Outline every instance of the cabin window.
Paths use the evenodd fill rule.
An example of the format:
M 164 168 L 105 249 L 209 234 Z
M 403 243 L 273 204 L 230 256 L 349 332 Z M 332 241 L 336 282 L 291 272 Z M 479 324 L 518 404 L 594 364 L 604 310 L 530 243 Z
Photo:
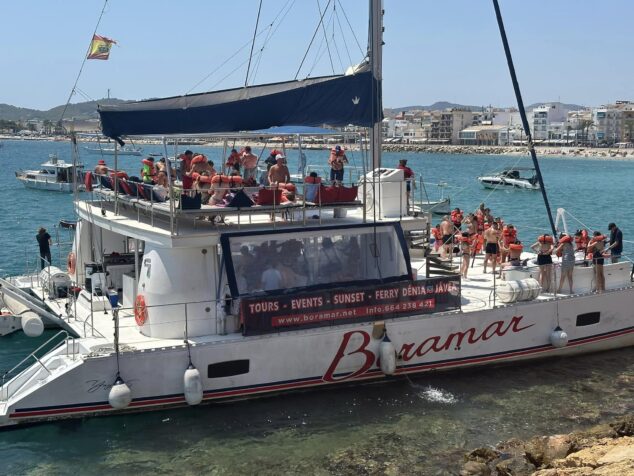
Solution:
M 241 360 L 237 360 L 221 362 L 208 365 L 207 378 L 219 378 L 245 374 L 249 372 L 250 362 L 247 358 Z
M 258 234 L 248 233 L 225 236 L 223 240 L 223 252 L 231 255 L 227 263 L 228 278 L 233 295 L 246 295 L 263 291 L 277 291 L 292 288 L 318 288 L 325 285 L 335 285 L 339 283 L 384 282 L 406 279 L 410 274 L 402 232 L 399 226 L 391 224 L 387 226 L 370 226 L 337 228 L 305 229 L 301 231 Z
M 600 319 L 600 312 L 591 312 L 587 313 L 581 314 L 577 316 L 576 324 L 578 327 L 591 325 L 599 323 Z

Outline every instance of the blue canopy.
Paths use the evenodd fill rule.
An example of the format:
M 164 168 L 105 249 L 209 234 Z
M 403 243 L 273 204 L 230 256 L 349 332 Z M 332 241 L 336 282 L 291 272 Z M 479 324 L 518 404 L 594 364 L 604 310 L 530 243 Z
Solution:
M 103 135 L 119 140 L 125 135 L 177 135 L 248 131 L 266 129 L 277 126 L 345 126 L 350 124 L 368 128 L 381 118 L 381 100 L 372 100 L 373 89 L 375 96 L 379 86 L 369 70 L 354 74 L 322 77 L 175 97 L 126 103 L 117 105 L 100 105 L 99 110 Z

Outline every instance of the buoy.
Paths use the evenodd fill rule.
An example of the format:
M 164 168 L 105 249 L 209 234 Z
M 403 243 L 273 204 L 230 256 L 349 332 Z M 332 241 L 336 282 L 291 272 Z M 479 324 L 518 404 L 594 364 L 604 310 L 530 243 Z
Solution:
M 186 402 L 190 405 L 197 405 L 203 400 L 203 390 L 200 372 L 191 363 L 184 373 L 184 394 Z
M 122 409 L 127 407 L 131 403 L 132 399 L 131 390 L 119 375 L 112 386 L 108 396 L 109 404 L 115 409 Z
M 385 334 L 379 348 L 380 368 L 383 373 L 387 375 L 394 375 L 396 368 L 396 351 L 394 346 L 389 337 Z
M 44 329 L 44 325 L 42 320 L 34 311 L 29 311 L 25 312 L 21 315 L 21 325 L 24 332 L 28 337 L 38 337 L 43 334 Z
M 562 330 L 558 325 L 550 335 L 550 342 L 552 346 L 557 348 L 561 348 L 566 346 L 568 342 L 568 336 L 566 332 Z

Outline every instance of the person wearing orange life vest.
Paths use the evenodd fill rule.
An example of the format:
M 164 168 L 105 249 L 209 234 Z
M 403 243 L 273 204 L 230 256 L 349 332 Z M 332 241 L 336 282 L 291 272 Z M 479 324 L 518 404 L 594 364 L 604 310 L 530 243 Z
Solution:
M 586 229 L 582 230 L 577 230 L 574 236 L 576 251 L 583 251 L 585 254 L 589 241 L 588 233 Z
M 559 285 L 556 293 L 560 293 L 565 280 L 568 279 L 570 294 L 573 294 L 573 274 L 575 263 L 575 251 L 572 242 L 572 237 L 564 233 L 563 232 L 560 236 L 557 248 L 555 250 L 555 254 L 561 257 L 561 273 Z
M 454 226 L 457 230 L 460 230 L 464 216 L 463 212 L 457 206 L 455 209 L 451 211 L 451 220 Z
M 592 260 L 595 273 L 595 290 L 600 293 L 605 291 L 605 279 L 603 267 L 604 265 L 604 256 L 603 256 L 606 238 L 600 231 L 595 231 L 588 245 L 588 252 L 592 252 Z
M 507 258 L 509 254 L 509 245 L 515 242 L 517 238 L 517 231 L 512 223 L 502 228 L 502 243 L 500 261 L 502 263 L 506 262 Z
M 344 176 L 344 164 L 348 164 L 348 160 L 345 154 L 340 145 L 338 145 L 331 150 L 330 156 L 328 162 L 331 168 L 330 175 L 330 180 L 335 183 L 339 183 L 343 182 Z
M 191 168 L 191 162 L 193 159 L 193 152 L 190 150 L 186 150 L 183 154 L 179 155 L 180 165 L 180 170 L 179 172 L 182 183 L 183 190 L 187 191 L 193 188 L 193 181 L 188 174 Z
M 437 224 L 435 227 L 431 228 L 431 233 L 434 239 L 434 251 L 438 251 L 442 244 L 442 232 L 440 228 L 440 224 Z

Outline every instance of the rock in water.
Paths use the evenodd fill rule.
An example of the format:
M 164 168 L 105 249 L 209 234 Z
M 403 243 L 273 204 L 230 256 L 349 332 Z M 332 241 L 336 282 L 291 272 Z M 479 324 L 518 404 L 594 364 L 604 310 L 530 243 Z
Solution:
M 485 463 L 474 461 L 469 461 L 463 465 L 463 469 L 459 472 L 460 476 L 491 476 L 491 470 Z

